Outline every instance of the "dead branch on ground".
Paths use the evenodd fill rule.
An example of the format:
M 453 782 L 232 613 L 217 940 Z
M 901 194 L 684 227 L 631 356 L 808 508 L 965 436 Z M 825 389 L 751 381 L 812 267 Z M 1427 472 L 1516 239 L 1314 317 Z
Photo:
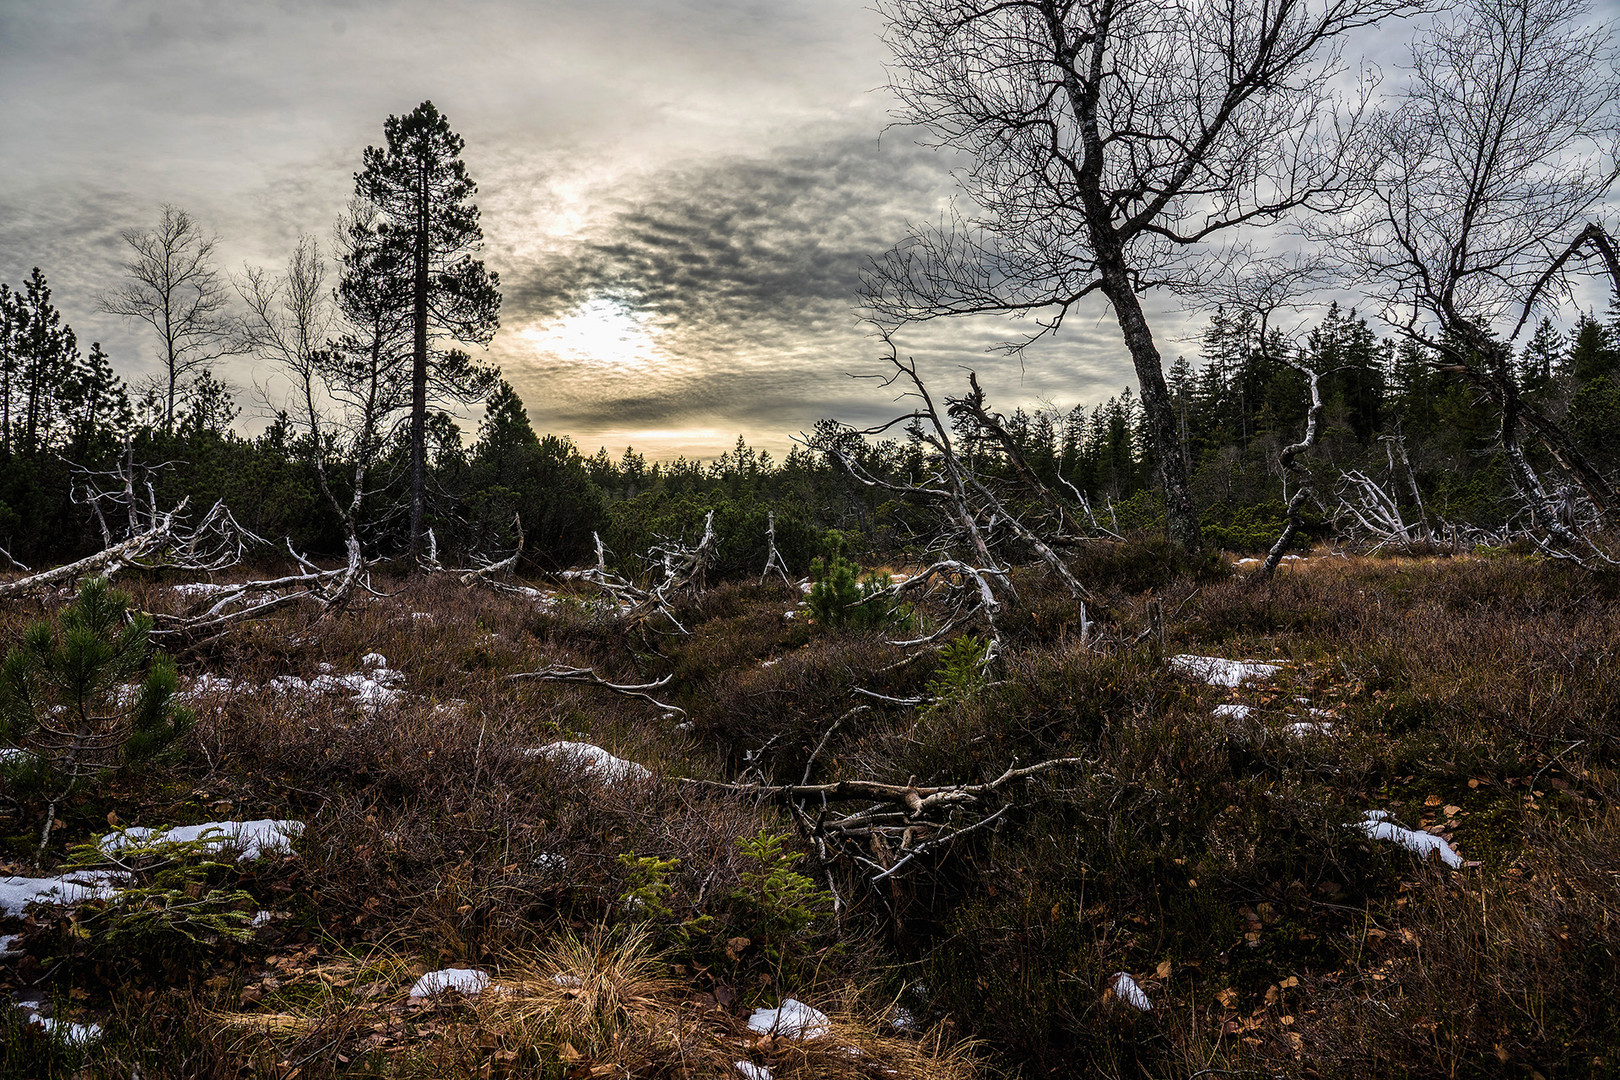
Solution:
M 603 679 L 591 668 L 555 666 L 538 671 L 516 673 L 506 676 L 509 681 L 524 680 L 534 680 L 559 682 L 601 687 L 615 693 L 644 700 L 668 713 L 682 716 L 686 715 L 685 709 L 655 699 L 649 691 L 667 686 L 674 677 L 668 675 L 652 682 L 637 684 L 619 684 Z

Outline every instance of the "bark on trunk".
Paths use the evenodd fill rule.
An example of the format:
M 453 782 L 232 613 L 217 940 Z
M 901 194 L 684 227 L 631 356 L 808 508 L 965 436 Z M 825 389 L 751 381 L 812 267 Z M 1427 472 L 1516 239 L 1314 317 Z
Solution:
M 1164 486 L 1168 529 L 1171 540 L 1189 555 L 1202 552 L 1201 529 L 1196 508 L 1193 503 L 1174 411 L 1162 368 L 1162 360 L 1138 300 L 1122 267 L 1116 269 L 1103 267 L 1104 292 L 1110 299 L 1137 374 L 1145 421 L 1157 455 Z
M 429 281 L 428 268 L 428 200 L 426 167 L 420 165 L 414 259 L 412 403 L 410 427 L 411 451 L 411 497 L 409 553 L 413 567 L 420 552 L 425 504 L 425 433 L 427 374 L 427 298 Z

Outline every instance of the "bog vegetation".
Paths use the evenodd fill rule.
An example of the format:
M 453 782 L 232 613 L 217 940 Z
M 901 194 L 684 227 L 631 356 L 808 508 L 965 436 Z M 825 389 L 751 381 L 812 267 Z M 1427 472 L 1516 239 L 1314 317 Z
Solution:
M 1619 315 L 1551 321 L 1585 259 L 1620 276 L 1609 233 L 1588 222 L 1617 175 L 1592 163 L 1618 103 L 1607 36 L 1566 0 L 1479 0 L 1421 30 L 1399 110 L 1334 112 L 1335 40 L 1414 4 L 1126 6 L 1144 31 L 1121 39 L 1111 4 L 884 2 L 906 115 L 973 159 L 963 176 L 984 217 L 915 236 L 873 265 L 866 294 L 904 411 L 865 431 L 824 419 L 780 461 L 740 440 L 717 460 L 656 462 L 535 432 L 515 389 L 468 351 L 495 333 L 500 303 L 458 137 L 430 102 L 385 124 L 385 147 L 368 149 L 329 264 L 315 240 L 300 241 L 285 268 L 221 277 L 206 232 L 179 208 L 128 234 L 128 279 L 100 302 L 155 333 L 161 373 L 130 391 L 98 345 L 83 353 L 40 272 L 0 299 L 0 991 L 0 1077 L 958 1077 L 1021 1076 L 1598 1077 L 1620 1070 L 1620 672 Z M 1112 301 L 1139 384 L 1088 408 L 997 411 L 978 383 L 933 389 L 896 340 L 908 323 L 978 311 L 1067 311 L 1096 290 Z M 1329 207 L 1319 238 L 1385 315 L 1384 330 L 1337 306 L 1285 333 L 1323 265 L 1195 255 L 1208 233 Z M 1163 364 L 1136 292 L 1151 279 L 1213 301 L 1196 356 Z M 229 353 L 249 353 L 290 389 L 261 435 L 239 431 L 240 401 L 212 368 Z M 1032 93 L 1011 73 L 1061 64 L 1063 93 Z M 1183 64 L 1189 41 L 1234 63 Z M 482 404 L 476 431 L 462 432 L 454 408 Z

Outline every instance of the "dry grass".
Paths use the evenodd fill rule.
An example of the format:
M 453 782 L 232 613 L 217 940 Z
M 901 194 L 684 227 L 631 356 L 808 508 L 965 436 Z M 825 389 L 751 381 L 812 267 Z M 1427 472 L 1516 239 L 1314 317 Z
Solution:
M 622 624 L 586 603 L 547 608 L 430 577 L 325 623 L 291 611 L 180 658 L 185 676 L 207 671 L 263 687 L 274 676 L 354 671 L 372 650 L 405 674 L 405 700 L 367 711 L 342 700 L 234 693 L 197 703 L 202 718 L 188 759 L 167 772 L 114 777 L 68 813 L 58 849 L 105 830 L 109 810 L 127 823 L 294 816 L 310 822 L 296 860 L 247 872 L 242 884 L 280 914 L 250 952 L 154 987 L 67 963 L 84 997 L 62 1006 L 108 1022 L 103 1048 L 45 1075 L 170 1076 L 588 1076 L 729 1076 L 745 1060 L 783 1077 L 963 1077 L 1001 1068 L 1034 1076 L 1186 1077 L 1204 1069 L 1287 1076 L 1606 1076 L 1620 1055 L 1620 1008 L 1614 1004 L 1620 847 L 1620 586 L 1529 559 L 1313 557 L 1257 587 L 1214 566 L 1178 570 L 1155 545 L 1112 545 L 1075 560 L 1115 638 L 1133 640 L 1162 612 L 1164 632 L 1128 646 L 1082 647 L 1074 605 L 1048 581 L 1024 576 L 1004 619 L 1009 645 L 986 686 L 930 709 L 875 706 L 822 740 L 857 686 L 899 696 L 924 693 L 938 663 L 928 656 L 910 663 L 875 637 L 831 635 L 781 617 L 799 598 L 783 588 L 723 585 L 682 611 L 690 638 Z M 848 860 L 829 868 L 847 908 L 806 935 L 791 962 L 769 954 L 757 904 L 739 900 L 749 868 L 738 839 L 793 827 L 777 808 L 667 781 L 604 784 L 522 751 L 557 739 L 591 740 L 661 776 L 799 778 L 818 744 L 813 776 L 925 782 L 989 780 L 1010 763 L 1073 755 L 1088 762 L 1021 787 L 1001 826 L 944 848 L 878 889 Z M 685 730 L 647 704 L 588 687 L 507 682 L 503 676 L 552 664 L 590 666 L 615 679 L 675 675 L 666 699 L 687 710 Z M 1371 807 L 1448 836 L 1473 867 L 1447 872 L 1345 827 Z M 1201 686 L 1168 672 L 1162 658 L 1176 651 L 1270 659 L 1286 665 L 1274 684 L 1228 690 Z M 417 974 L 450 964 L 488 969 L 509 992 L 411 1006 L 404 994 Z M 751 1007 L 806 999 L 833 1018 L 822 1040 L 763 1039 L 745 1028 Z M 635 881 L 623 857 L 668 860 L 666 914 L 636 922 L 620 899 Z M 40 927 L 11 983 L 43 978 L 64 941 Z M 1107 989 L 1114 971 L 1131 971 L 1155 1003 L 1150 1015 L 1123 1008 Z M 1299 696 L 1328 714 L 1332 737 L 1293 736 Z M 895 1001 L 930 1023 L 921 1037 L 888 1026 Z M 0 609 L 0 635 L 12 640 L 40 607 Z M 131 580 L 139 604 L 173 604 L 165 587 Z M 0 1076 L 41 1076 L 0 1053 Z M 1252 707 L 1241 722 L 1213 716 L 1219 703 Z

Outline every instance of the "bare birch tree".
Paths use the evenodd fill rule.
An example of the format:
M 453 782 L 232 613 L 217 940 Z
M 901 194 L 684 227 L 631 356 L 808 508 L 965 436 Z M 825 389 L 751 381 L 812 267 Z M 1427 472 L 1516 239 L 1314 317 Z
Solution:
M 1137 373 L 1147 426 L 1164 478 L 1170 534 L 1183 549 L 1198 551 L 1202 541 L 1159 353 L 1140 296 L 1151 289 L 1196 290 L 1221 262 L 1210 244 L 1238 227 L 1275 223 L 1294 209 L 1331 203 L 1341 188 L 1355 139 L 1359 105 L 1340 111 L 1327 86 L 1342 70 L 1340 41 L 1354 29 L 1421 8 L 1420 0 L 1222 0 L 1193 4 L 1135 0 L 879 0 L 895 60 L 890 84 L 903 103 L 900 120 L 929 128 L 934 141 L 972 156 L 960 182 L 975 209 L 938 228 L 917 230 L 868 270 L 864 295 L 884 324 L 972 314 L 1032 315 L 1038 320 L 1035 337 L 1056 331 L 1071 308 L 1095 293 L 1110 303 Z
M 287 410 L 302 430 L 320 490 L 345 529 L 349 576 L 338 597 L 345 600 L 364 564 L 362 554 L 363 510 L 378 491 L 374 467 L 410 402 L 409 317 L 372 277 L 393 280 L 371 264 L 369 207 L 357 202 L 337 229 L 338 242 L 344 246 L 344 274 L 335 292 L 328 289 L 326 265 L 313 238 L 301 238 L 282 276 L 274 276 L 260 268 L 249 267 L 236 285 L 249 312 L 242 324 L 242 345 L 276 366 L 293 387 Z M 335 464 L 345 470 L 341 479 L 332 471 Z
M 178 390 L 188 377 L 207 369 L 212 362 L 234 351 L 228 308 L 229 294 L 224 280 L 213 263 L 215 238 L 205 233 L 186 210 L 164 203 L 156 229 L 124 231 L 120 236 L 133 253 L 125 268 L 129 280 L 122 288 L 99 297 L 100 311 L 145 322 L 158 335 L 157 352 L 164 395 L 163 422 L 165 430 L 174 430 Z
M 1611 526 L 1620 510 L 1612 484 L 1584 457 L 1561 426 L 1522 397 L 1511 369 L 1511 343 L 1534 313 L 1570 299 L 1571 275 L 1583 265 L 1577 256 L 1596 257 L 1620 288 L 1620 265 L 1608 233 L 1593 220 L 1620 179 L 1620 84 L 1609 26 L 1592 25 L 1586 0 L 1472 0 L 1436 20 L 1413 46 L 1409 82 L 1373 129 L 1380 166 L 1369 175 L 1361 209 L 1328 237 L 1339 240 L 1365 286 L 1384 304 L 1384 318 L 1436 352 L 1440 365 L 1483 392 L 1500 412 L 1500 447 L 1514 482 L 1539 524 L 1564 548 L 1584 547 L 1555 510 L 1521 444 L 1525 433 L 1545 448 Z

